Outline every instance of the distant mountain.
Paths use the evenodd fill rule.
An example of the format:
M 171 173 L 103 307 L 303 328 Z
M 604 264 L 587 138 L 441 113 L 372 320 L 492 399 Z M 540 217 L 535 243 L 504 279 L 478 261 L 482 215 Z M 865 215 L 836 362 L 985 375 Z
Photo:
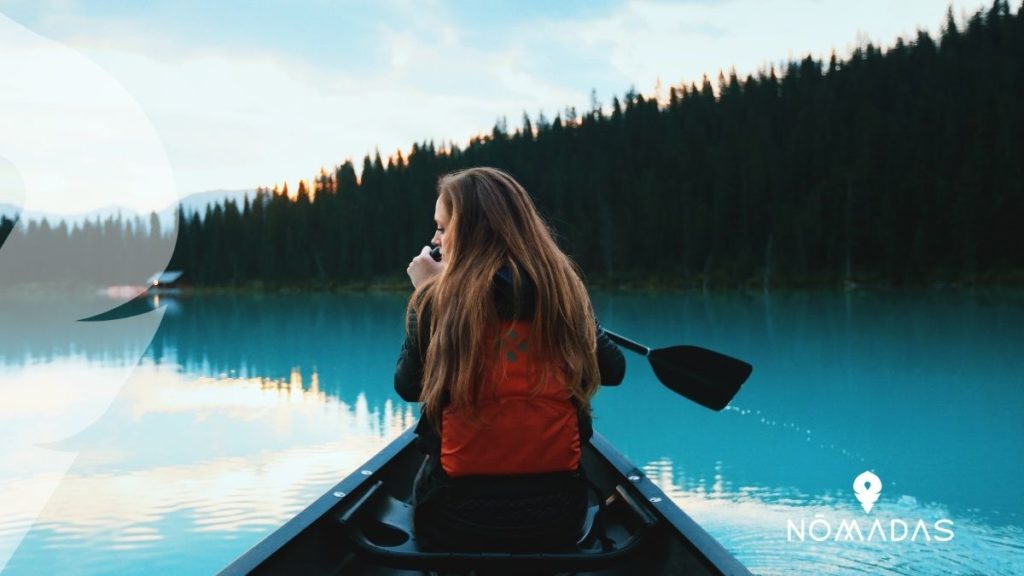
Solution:
M 7 203 L 0 203 L 0 216 L 5 216 L 9 218 L 13 218 L 18 216 L 21 212 L 21 208 L 17 206 Z
M 109 206 L 78 214 L 59 214 L 40 211 L 23 211 L 21 207 L 6 203 L 0 203 L 0 215 L 12 219 L 20 216 L 22 221 L 33 221 L 38 222 L 45 218 L 51 225 L 63 220 L 70 226 L 81 225 L 86 221 L 105 220 L 109 217 L 116 217 L 120 214 L 123 219 L 130 220 L 137 216 L 148 226 L 150 212 L 141 213 L 128 208 L 117 206 Z M 205 215 L 206 207 L 214 203 L 223 203 L 230 199 L 235 201 L 240 207 L 246 197 L 253 198 L 256 193 L 255 189 L 241 190 L 225 190 L 221 189 L 191 194 L 157 212 L 162 227 L 166 229 L 173 226 L 178 205 L 182 207 L 187 216 L 197 211 L 201 219 Z
M 230 199 L 235 201 L 240 209 L 244 199 L 248 196 L 251 200 L 255 195 L 256 189 L 240 190 L 222 190 L 217 190 L 194 193 L 184 198 L 178 203 L 163 209 L 174 211 L 179 203 L 182 207 L 187 215 L 197 211 L 201 218 L 205 213 L 206 207 L 214 203 L 224 203 Z

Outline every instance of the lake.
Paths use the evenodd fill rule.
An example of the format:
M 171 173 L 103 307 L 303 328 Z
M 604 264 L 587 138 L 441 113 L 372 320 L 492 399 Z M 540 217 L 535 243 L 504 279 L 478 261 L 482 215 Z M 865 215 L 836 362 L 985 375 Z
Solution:
M 643 358 L 629 353 L 626 382 L 601 391 L 594 402 L 595 428 L 658 483 L 678 504 L 755 573 L 1012 574 L 1024 567 L 1024 377 L 1024 293 L 1007 290 L 938 289 L 913 291 L 597 294 L 593 300 L 601 324 L 652 347 L 694 343 L 753 363 L 753 375 L 726 411 L 715 413 L 676 395 L 658 382 Z M 203 574 L 217 571 L 303 508 L 416 420 L 418 408 L 399 399 L 392 389 L 392 373 L 403 334 L 404 296 L 391 294 L 155 297 L 141 316 L 87 324 L 59 336 L 34 324 L 31 313 L 3 327 L 0 343 L 1 426 L 0 483 L 0 564 L 7 574 Z M 883 483 L 880 497 L 868 513 L 854 494 L 853 479 L 869 470 Z M 877 519 L 882 533 L 868 534 Z M 899 539 L 901 521 L 910 529 Z

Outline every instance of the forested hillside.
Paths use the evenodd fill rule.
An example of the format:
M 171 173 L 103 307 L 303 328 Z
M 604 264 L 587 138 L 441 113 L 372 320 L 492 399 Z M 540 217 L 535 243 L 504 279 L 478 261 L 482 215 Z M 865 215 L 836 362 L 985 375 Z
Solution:
M 349 161 L 298 187 L 297 194 L 263 189 L 255 202 L 212 207 L 205 215 L 183 214 L 171 268 L 182 269 L 193 284 L 228 284 L 254 281 L 338 284 L 401 280 L 408 261 L 431 236 L 436 180 L 441 173 L 484 164 L 508 170 L 532 193 L 563 244 L 592 281 L 730 285 L 862 282 L 927 283 L 938 281 L 1021 281 L 1024 268 L 1024 177 L 1021 160 L 1024 155 L 1024 15 L 1001 0 L 962 23 L 949 16 L 938 40 L 923 32 L 884 51 L 867 43 L 846 59 L 823 62 L 809 58 L 741 79 L 732 74 L 666 90 L 659 100 L 632 92 L 589 110 L 566 110 L 550 118 L 524 116 L 514 129 L 503 119 L 488 133 L 463 146 L 416 143 L 406 155 L 364 157 L 359 170 Z M 71 235 L 110 234 L 110 227 L 97 222 Z M 0 234 L 7 235 L 13 224 L 5 219 Z

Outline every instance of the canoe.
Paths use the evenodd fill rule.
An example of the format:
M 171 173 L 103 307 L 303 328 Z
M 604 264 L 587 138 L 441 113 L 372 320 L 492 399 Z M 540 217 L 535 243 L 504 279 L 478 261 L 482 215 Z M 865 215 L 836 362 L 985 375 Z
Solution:
M 751 573 L 599 434 L 595 434 L 581 457 L 586 474 L 604 500 L 602 507 L 594 494 L 575 549 L 543 553 L 431 551 L 419 549 L 411 528 L 411 508 L 407 503 L 414 477 L 423 457 L 414 445 L 415 436 L 411 428 L 288 522 L 222 570 L 221 575 L 266 574 L 427 574 L 434 572 L 534 574 L 557 573 L 617 575 L 694 574 L 747 574 Z

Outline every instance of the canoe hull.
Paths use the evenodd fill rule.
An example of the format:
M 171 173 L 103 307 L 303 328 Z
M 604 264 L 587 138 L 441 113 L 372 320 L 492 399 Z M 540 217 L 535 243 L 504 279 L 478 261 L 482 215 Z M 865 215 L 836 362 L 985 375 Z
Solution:
M 604 438 L 596 434 L 583 453 L 583 466 L 590 481 L 611 501 L 618 499 L 625 513 L 609 516 L 606 529 L 620 541 L 626 541 L 629 545 L 617 552 L 578 556 L 582 566 L 591 568 L 579 570 L 573 555 L 539 554 L 457 555 L 453 554 L 389 555 L 385 549 L 360 547 L 350 528 L 356 509 L 375 492 L 384 493 L 395 509 L 410 496 L 413 478 L 423 458 L 413 445 L 414 433 L 410 429 L 287 523 L 267 537 L 222 571 L 222 575 L 263 574 L 417 574 L 426 569 L 465 568 L 467 562 L 501 566 L 505 564 L 534 572 L 540 570 L 571 570 L 580 574 L 749 574 L 746 568 L 675 504 L 637 468 L 616 451 Z

